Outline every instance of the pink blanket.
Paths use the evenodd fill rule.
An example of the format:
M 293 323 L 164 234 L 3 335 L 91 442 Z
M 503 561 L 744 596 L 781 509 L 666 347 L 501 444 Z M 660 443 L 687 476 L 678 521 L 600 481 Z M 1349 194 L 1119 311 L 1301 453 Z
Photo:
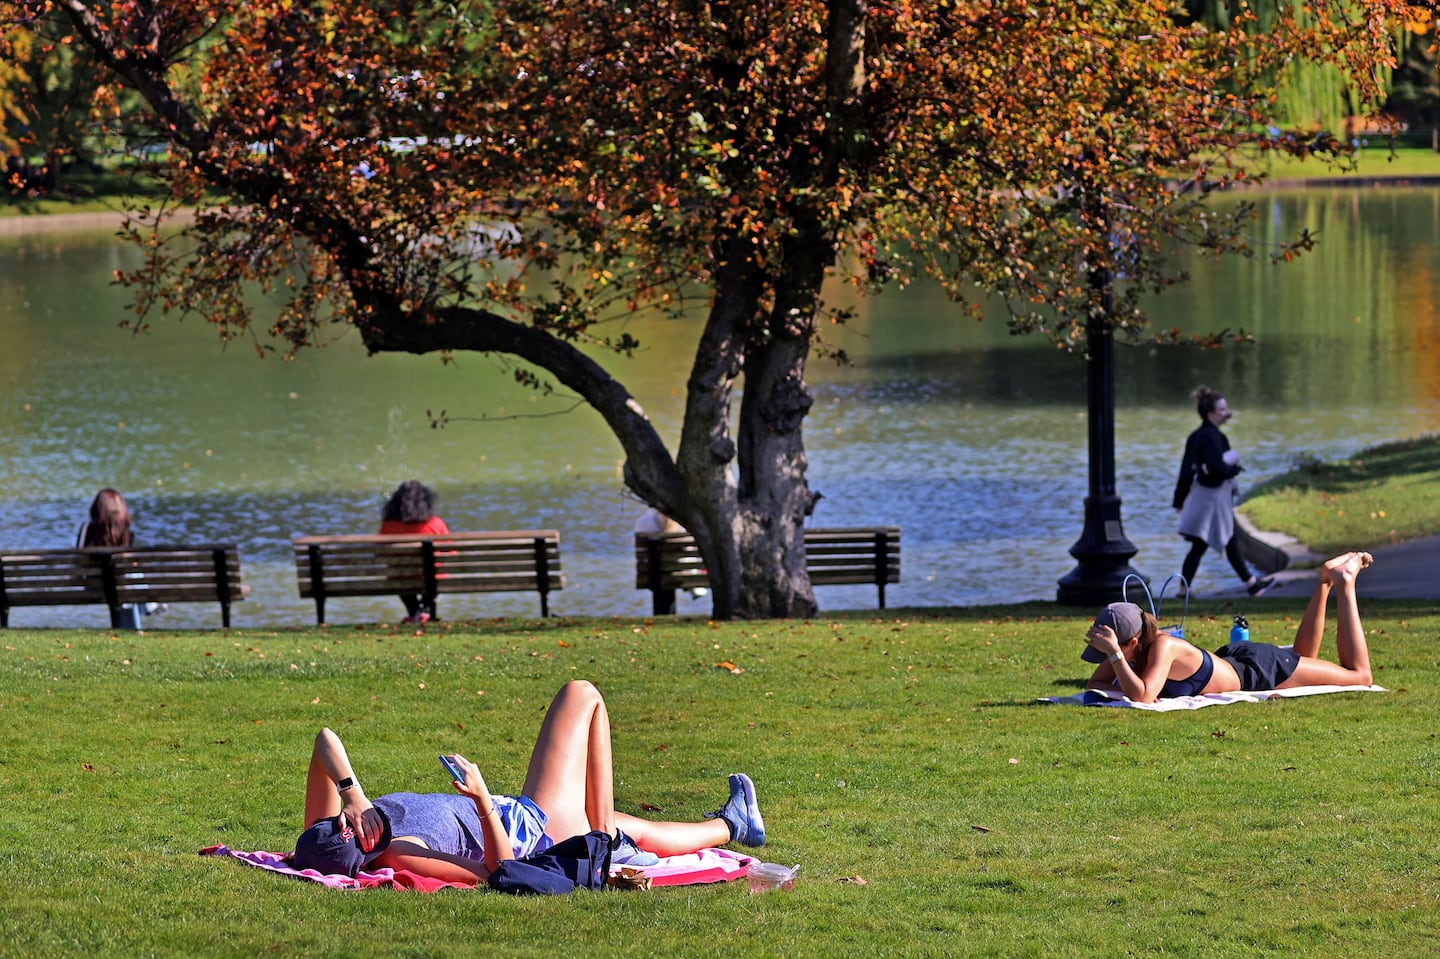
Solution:
M 297 870 L 286 863 L 284 854 L 264 851 L 249 852 L 232 850 L 222 844 L 201 849 L 200 855 L 226 856 L 251 866 L 340 889 L 394 888 L 431 893 L 446 888 L 474 889 L 474 884 L 447 882 L 419 875 L 410 871 L 385 868 L 362 872 L 353 878 L 342 875 L 321 873 L 315 870 Z M 652 887 L 729 881 L 744 875 L 753 858 L 724 849 L 710 848 L 692 854 L 662 858 L 658 864 L 641 870 L 651 881 Z

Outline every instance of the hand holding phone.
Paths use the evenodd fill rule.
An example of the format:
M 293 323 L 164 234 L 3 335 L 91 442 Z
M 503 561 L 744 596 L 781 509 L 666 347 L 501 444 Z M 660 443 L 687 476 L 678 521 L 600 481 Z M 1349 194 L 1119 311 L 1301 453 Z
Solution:
M 452 761 L 450 757 L 442 754 L 438 757 L 440 762 L 449 773 L 453 780 L 459 782 L 464 783 L 466 778 L 462 769 Z

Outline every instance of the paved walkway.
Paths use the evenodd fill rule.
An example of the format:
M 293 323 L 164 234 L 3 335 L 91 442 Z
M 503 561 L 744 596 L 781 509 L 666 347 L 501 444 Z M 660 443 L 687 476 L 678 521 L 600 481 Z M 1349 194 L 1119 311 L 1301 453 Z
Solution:
M 1398 544 L 1369 548 L 1376 562 L 1357 577 L 1357 595 L 1362 599 L 1440 599 L 1440 536 L 1430 536 Z M 1318 573 L 1318 569 L 1288 569 L 1276 575 L 1276 584 L 1267 591 L 1266 596 L 1306 596 L 1312 590 Z

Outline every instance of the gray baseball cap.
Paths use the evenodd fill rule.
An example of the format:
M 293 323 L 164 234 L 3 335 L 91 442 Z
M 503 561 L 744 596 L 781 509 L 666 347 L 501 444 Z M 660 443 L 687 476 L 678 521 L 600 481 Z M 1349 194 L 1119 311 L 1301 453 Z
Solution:
M 1122 645 L 1139 634 L 1142 628 L 1142 611 L 1136 604 L 1127 602 L 1119 602 L 1110 604 L 1098 614 L 1094 621 L 1094 625 L 1110 627 Z M 1082 651 L 1081 657 L 1084 661 L 1097 664 L 1105 661 L 1106 657 L 1102 652 L 1087 644 Z

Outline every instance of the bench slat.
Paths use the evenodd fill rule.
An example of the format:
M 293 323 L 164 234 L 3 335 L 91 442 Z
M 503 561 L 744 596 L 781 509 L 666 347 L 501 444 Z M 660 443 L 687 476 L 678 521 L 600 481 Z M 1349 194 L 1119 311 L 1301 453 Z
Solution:
M 223 624 L 230 627 L 230 604 L 246 597 L 248 590 L 242 583 L 238 550 L 234 544 L 165 545 L 113 548 L 94 547 L 53 550 L 0 551 L 0 625 L 8 627 L 8 611 L 12 606 L 111 605 L 112 620 L 120 606 L 143 602 L 217 602 L 221 607 Z
M 317 622 L 324 622 L 324 603 L 332 597 L 412 594 L 434 597 L 443 594 L 531 591 L 541 594 L 542 615 L 548 615 L 548 593 L 563 587 L 558 530 L 455 532 L 420 536 L 409 534 L 320 536 L 298 537 L 292 541 L 300 596 L 316 601 Z M 428 566 L 427 551 L 434 565 Z
M 900 527 L 851 528 L 807 528 L 804 532 L 807 572 L 813 585 L 869 584 L 878 587 L 880 608 L 884 608 L 884 585 L 900 582 Z M 698 547 L 690 534 L 681 532 L 655 534 L 637 533 L 635 539 L 636 587 L 654 592 L 656 613 L 673 612 L 673 591 L 710 585 Z

